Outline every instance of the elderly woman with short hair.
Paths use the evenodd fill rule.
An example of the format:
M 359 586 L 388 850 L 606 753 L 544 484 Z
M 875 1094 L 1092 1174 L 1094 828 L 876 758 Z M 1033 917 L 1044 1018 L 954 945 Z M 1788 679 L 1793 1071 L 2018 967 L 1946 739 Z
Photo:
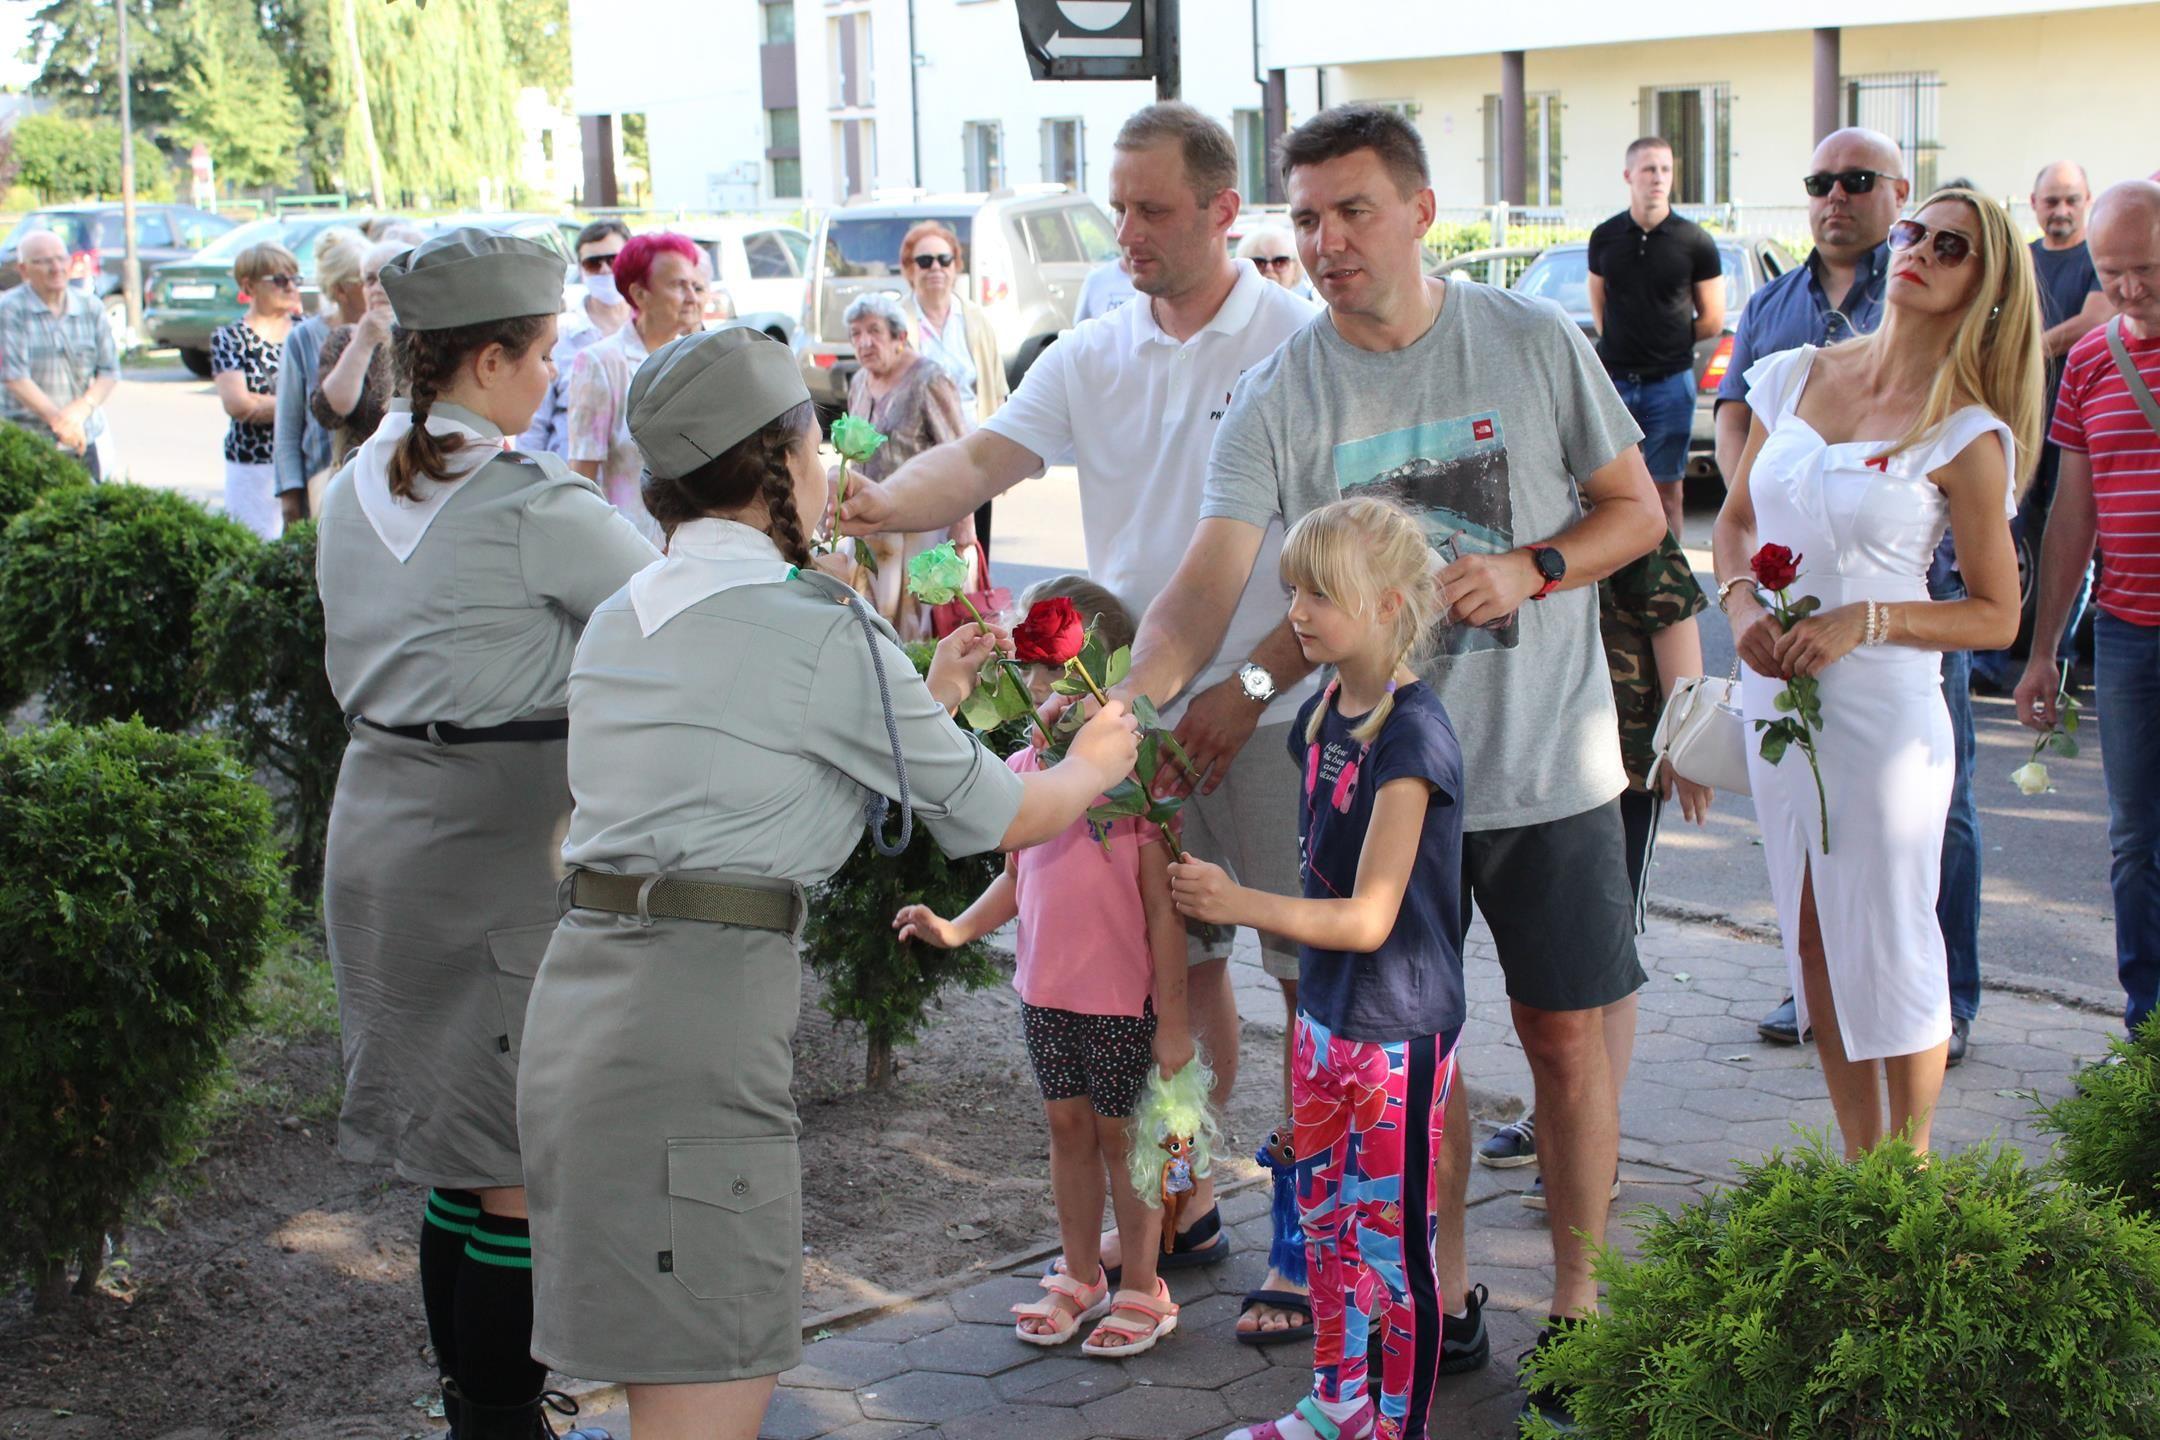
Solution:
M 844 317 L 860 368 L 850 377 L 847 413 L 876 427 L 888 440 L 869 461 L 853 467 L 862 478 L 880 482 L 906 461 L 930 447 L 961 438 L 975 426 L 950 375 L 911 345 L 909 316 L 892 294 L 868 291 L 848 305 Z M 949 539 L 980 568 L 980 551 L 972 515 L 950 526 L 927 532 L 897 532 L 866 537 L 878 561 L 875 573 L 862 567 L 853 582 L 906 640 L 931 637 L 931 613 L 907 594 L 903 582 L 906 563 L 915 556 Z
M 333 465 L 341 465 L 350 451 L 372 436 L 385 416 L 395 383 L 391 344 L 394 315 L 380 278 L 384 265 L 412 247 L 400 239 L 376 241 L 365 253 L 360 269 L 365 307 L 355 323 L 334 329 L 321 354 L 322 379 L 310 399 L 311 415 L 331 433 Z
M 313 247 L 320 300 L 317 313 L 294 325 L 282 348 L 278 372 L 272 452 L 275 490 L 283 524 L 297 523 L 315 512 L 311 497 L 319 494 L 333 467 L 333 437 L 312 415 L 309 403 L 321 376 L 321 352 L 335 327 L 353 324 L 366 308 L 360 270 L 367 241 L 359 230 L 337 227 L 320 232 Z
M 1287 228 L 1277 225 L 1262 225 L 1244 236 L 1236 247 L 1235 258 L 1253 263 L 1265 278 L 1309 300 L 1316 298 L 1302 269 L 1292 235 Z
M 273 459 L 279 366 L 284 345 L 300 311 L 299 262 L 290 251 L 272 242 L 249 246 L 236 257 L 233 277 L 250 306 L 240 318 L 212 333 L 212 378 L 230 422 L 224 443 L 226 513 L 265 538 L 276 538 L 284 523 L 276 495 Z

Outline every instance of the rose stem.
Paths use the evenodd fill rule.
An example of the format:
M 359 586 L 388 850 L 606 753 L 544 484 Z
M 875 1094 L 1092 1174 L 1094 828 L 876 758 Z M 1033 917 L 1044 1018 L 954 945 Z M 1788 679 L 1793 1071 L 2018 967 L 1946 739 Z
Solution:
M 1081 659 L 1076 655 L 1069 663 L 1083 681 L 1098 704 L 1106 707 L 1111 702 L 1096 682 Z M 1182 854 L 1178 838 L 1166 822 L 1158 819 L 1154 821 L 1170 849 L 1170 854 L 1174 857 Z M 1147 796 L 1145 785 L 1141 785 L 1142 795 Z M 1138 777 L 1136 773 L 1132 778 L 1138 783 Z M 1153 797 L 1149 797 L 1151 806 Z
M 1017 661 L 1000 655 L 997 660 L 1018 687 L 1024 697 L 1027 693 L 1027 687 Z M 1054 740 L 1032 702 L 1028 709 L 1029 716 L 1046 746 L 1054 744 Z M 990 628 L 972 602 L 963 591 L 955 595 L 965 607 L 983 632 L 987 634 Z

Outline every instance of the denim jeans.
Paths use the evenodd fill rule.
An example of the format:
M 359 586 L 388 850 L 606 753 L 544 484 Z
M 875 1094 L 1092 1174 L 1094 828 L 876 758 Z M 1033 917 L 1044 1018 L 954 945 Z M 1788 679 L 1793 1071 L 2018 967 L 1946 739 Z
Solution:
M 1695 382 L 1692 370 L 1684 370 L 1656 380 L 1644 381 L 1620 373 L 1611 376 L 1620 400 L 1645 434 L 1639 448 L 1652 479 L 1661 484 L 1678 483 L 1684 476 L 1695 413 Z
M 2126 995 L 2125 1024 L 2134 1029 L 2153 1010 L 2160 993 L 2160 627 L 2134 625 L 2102 611 L 2095 619 L 2097 701 L 2104 727 L 2102 759 L 2109 804 L 2109 840 L 2112 856 L 2111 882 L 2115 909 L 2118 973 Z
M 1976 759 L 1976 742 L 1970 693 L 1971 653 L 1949 651 L 1942 656 L 1941 683 L 1953 730 L 1955 774 L 1943 840 L 1937 907 L 1938 922 L 1944 938 L 1953 1016 L 1971 1021 L 1980 1005 L 1979 926 L 1982 870 L 1978 814 L 1973 792 L 1972 774 Z M 1930 597 L 1937 601 L 1963 599 L 1967 595 L 1946 542 L 1936 555 L 1928 576 Z

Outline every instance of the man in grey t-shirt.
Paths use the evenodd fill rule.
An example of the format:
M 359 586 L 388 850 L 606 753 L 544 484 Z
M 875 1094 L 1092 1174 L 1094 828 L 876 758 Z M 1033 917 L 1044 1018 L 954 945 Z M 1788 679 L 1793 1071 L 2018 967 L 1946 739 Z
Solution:
M 1273 521 L 1290 521 L 1345 494 L 1388 495 L 1420 515 L 1440 556 L 1450 621 L 1424 674 L 1451 714 L 1465 757 L 1465 891 L 1492 928 L 1534 1082 L 1557 1271 L 1550 1332 L 1597 1305 L 1588 1244 L 1602 1238 L 1618 1155 L 1617 1073 L 1625 1064 L 1640 983 L 1617 797 L 1626 786 L 1598 622 L 1596 582 L 1656 545 L 1664 515 L 1638 450 L 1639 433 L 1583 336 L 1556 307 L 1496 289 L 1424 278 L 1419 245 L 1435 208 L 1422 143 L 1407 122 L 1375 107 L 1342 106 L 1312 118 L 1285 139 L 1282 155 L 1301 257 L 1329 311 L 1242 378 L 1215 442 L 1200 523 L 1178 573 L 1144 618 L 1124 694 L 1175 695 L 1214 649 Z M 1469 1158 L 1467 1110 L 1456 1086 L 1437 1168 L 1438 1239 L 1426 1254 L 1420 1225 L 1404 1217 L 1405 1272 L 1428 1277 L 1452 1308 L 1437 1366 L 1442 1374 L 1481 1366 L 1490 1348 L 1470 1300 L 1461 1221 Z M 1540 1392 L 1533 1402 L 1562 1414 L 1566 1397 Z

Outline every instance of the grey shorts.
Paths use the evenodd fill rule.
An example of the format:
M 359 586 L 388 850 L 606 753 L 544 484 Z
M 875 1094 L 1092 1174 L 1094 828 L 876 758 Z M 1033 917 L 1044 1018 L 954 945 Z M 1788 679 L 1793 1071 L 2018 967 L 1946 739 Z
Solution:
M 1463 836 L 1463 898 L 1465 930 L 1469 927 L 1473 902 L 1493 934 L 1509 998 L 1530 1008 L 1558 1012 L 1601 1008 L 1625 998 L 1646 983 L 1635 946 L 1635 898 L 1629 882 L 1626 837 L 1618 798 L 1589 811 L 1537 825 L 1469 832 Z
M 1278 895 L 1296 896 L 1302 893 L 1297 834 L 1300 777 L 1286 750 L 1291 721 L 1260 726 L 1232 762 L 1222 784 L 1210 795 L 1194 795 L 1182 811 L 1184 847 L 1194 856 L 1222 866 L 1242 885 Z M 1229 956 L 1234 936 L 1232 927 L 1188 923 L 1188 959 L 1191 964 Z M 1296 980 L 1299 954 L 1295 943 L 1264 933 L 1260 935 L 1263 967 L 1272 978 Z

